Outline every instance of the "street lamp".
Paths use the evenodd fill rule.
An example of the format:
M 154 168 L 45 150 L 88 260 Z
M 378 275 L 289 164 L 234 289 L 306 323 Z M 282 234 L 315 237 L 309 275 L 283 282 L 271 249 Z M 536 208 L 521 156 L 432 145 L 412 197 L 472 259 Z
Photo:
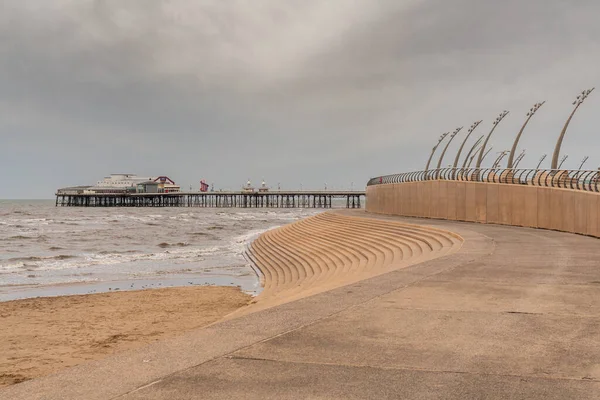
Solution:
M 561 159 L 559 164 L 556 169 L 560 169 L 568 157 L 568 155 L 566 155 L 561 158 L 563 159 Z
M 568 127 L 574 115 L 577 110 L 589 95 L 595 88 L 592 88 L 587 90 L 582 91 L 577 97 L 573 104 L 575 106 L 572 112 L 566 122 L 557 141 L 553 155 L 551 166 L 551 169 L 559 169 L 558 163 L 561 146 Z
M 443 133 L 439 138 L 437 144 L 433 147 L 429 158 L 426 165 L 425 172 L 427 172 L 429 168 L 433 155 L 441 143 L 445 138 L 447 136 L 451 133 L 447 132 L 445 133 Z
M 476 155 L 476 154 L 477 153 L 473 154 L 469 160 L 469 161 L 467 165 L 467 169 L 470 168 L 471 165 Z M 478 152 L 480 149 L 480 147 L 478 147 L 477 150 Z
M 513 168 L 513 164 L 516 148 L 521 136 L 530 120 L 540 107 L 545 104 L 545 101 L 541 102 L 542 103 L 537 103 L 531 108 L 527 114 L 527 118 L 524 123 L 521 129 L 516 137 L 511 150 L 507 165 L 508 170 Z
M 493 150 L 493 146 L 491 146 L 486 152 L 483 156 L 482 158 L 482 162 L 483 162 L 489 153 Z
M 465 144 L 474 130 L 482 123 L 482 119 L 478 121 L 474 122 L 470 127 L 465 138 L 464 139 L 456 155 L 454 163 L 452 167 L 454 169 L 456 169 L 458 165 L 459 159 Z
M 509 111 L 505 110 L 496 118 L 496 119 L 493 124 L 493 127 L 488 135 L 485 140 L 481 149 L 479 153 L 479 157 L 476 166 L 476 168 L 480 168 L 484 157 L 483 156 L 488 141 L 496 128 L 503 119 L 508 115 Z
M 466 166 L 467 168 L 467 163 L 470 159 L 472 153 L 474 152 L 476 148 L 479 149 L 478 147 L 484 137 L 484 135 L 483 135 L 478 138 L 478 139 L 473 145 L 467 154 L 463 163 L 462 167 L 464 170 Z
M 458 127 L 450 136 L 450 138 L 445 147 L 442 153 L 439 158 L 437 166 L 438 174 L 439 176 L 439 171 L 441 167 L 444 156 L 449 146 L 458 133 L 462 130 L 463 127 Z
M 536 169 L 536 171 L 539 170 L 540 167 L 543 161 L 544 161 L 547 156 L 547 154 L 543 154 L 538 163 Z
M 585 156 L 582 161 L 579 167 L 579 171 L 580 170 L 582 169 L 584 164 L 586 163 L 589 158 L 589 156 Z
M 526 150 L 524 149 L 516 158 L 514 161 L 513 169 L 517 169 L 518 166 L 522 160 L 525 156 L 525 154 Z
M 510 151 L 506 150 L 501 152 L 500 153 L 499 155 L 492 165 L 492 169 L 494 170 L 498 168 L 501 161 L 509 152 Z
M 471 165 L 474 159 L 482 148 L 482 146 L 480 146 L 472 156 L 467 166 L 467 170 Z M 492 145 L 483 156 L 481 161 L 485 160 L 486 156 L 493 150 L 493 146 Z

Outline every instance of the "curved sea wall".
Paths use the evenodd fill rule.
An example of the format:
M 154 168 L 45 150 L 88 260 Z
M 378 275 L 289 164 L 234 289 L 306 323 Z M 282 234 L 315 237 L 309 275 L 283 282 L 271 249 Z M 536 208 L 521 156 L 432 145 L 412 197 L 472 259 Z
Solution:
M 372 213 L 486 223 L 548 229 L 600 237 L 600 194 L 569 189 L 510 184 L 455 181 L 432 180 L 428 181 L 373 185 L 367 187 L 367 197 L 366 210 Z
M 263 233 L 248 248 L 247 255 L 262 273 L 264 290 L 256 300 L 257 306 L 268 307 L 297 299 L 345 285 L 384 273 L 452 253 L 460 249 L 463 241 L 461 237 L 453 233 L 440 229 L 396 222 L 350 216 L 334 212 L 327 212 Z

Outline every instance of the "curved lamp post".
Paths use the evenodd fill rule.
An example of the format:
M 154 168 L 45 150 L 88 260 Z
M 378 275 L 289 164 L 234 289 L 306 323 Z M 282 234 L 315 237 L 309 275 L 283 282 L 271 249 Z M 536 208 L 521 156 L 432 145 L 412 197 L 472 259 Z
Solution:
M 453 169 L 456 169 L 458 165 L 459 159 L 465 144 L 474 130 L 482 123 L 482 119 L 478 121 L 474 122 L 470 127 L 465 138 L 462 143 L 456 155 L 455 160 L 453 165 Z
M 568 155 L 564 155 L 566 156 L 563 156 L 558 165 L 556 169 L 560 169 L 568 157 Z
M 499 156 L 497 158 L 494 162 L 492 166 L 493 171 L 494 170 L 498 168 L 502 159 L 510 152 L 507 150 L 504 151 L 500 152 Z
M 479 137 L 479 138 L 473 145 L 467 154 L 463 163 L 462 167 L 464 170 L 467 166 L 467 164 L 470 159 L 471 155 L 475 150 L 476 148 L 479 149 L 478 147 L 484 137 L 484 135 L 483 135 Z
M 586 163 L 589 158 L 589 156 L 585 156 L 582 161 L 579 167 L 579 171 L 580 170 L 582 169 L 584 164 Z
M 484 157 L 483 156 L 488 141 L 496 128 L 503 119 L 508 115 L 509 111 L 504 110 L 496 119 L 493 124 L 493 127 L 490 132 L 486 138 L 480 151 L 479 154 L 478 160 L 475 168 L 480 168 Z
M 448 134 L 449 136 L 449 132 L 445 132 L 447 133 L 442 134 L 438 140 L 437 144 L 433 147 L 429 158 L 426 165 L 425 169 L 425 173 L 427 173 L 428 169 L 429 169 L 430 163 L 434 154 L 436 150 Z
M 536 171 L 539 170 L 540 167 L 542 163 L 545 159 L 547 156 L 547 154 L 544 154 L 540 159 L 537 165 L 536 170 Z
M 482 146 L 480 146 L 477 150 L 472 156 L 467 166 L 469 169 L 474 159 L 482 148 Z M 481 161 L 485 160 L 485 159 L 489 153 L 493 150 L 493 146 L 491 146 L 483 156 Z
M 468 162 L 467 167 L 467 169 L 469 169 L 473 161 L 477 154 L 477 153 L 481 148 L 481 146 L 479 146 L 476 151 L 471 157 Z
M 536 112 L 546 101 L 540 102 L 542 103 L 537 103 L 531 108 L 527 114 L 527 118 L 524 123 L 521 129 L 516 137 L 511 150 L 507 165 L 508 170 L 513 168 L 514 157 L 517 145 L 526 127 L 530 120 Z
M 524 149 L 516 158 L 514 161 L 513 169 L 517 169 L 518 166 L 522 160 L 525 156 L 525 154 L 526 150 Z
M 483 156 L 482 161 L 484 161 L 488 154 L 493 150 L 493 146 L 491 146 L 486 152 Z
M 558 164 L 559 156 L 562 143 L 568 127 L 575 113 L 581 105 L 589 95 L 595 88 L 582 91 L 577 97 L 573 104 L 575 106 L 572 112 L 566 122 L 557 141 L 553 155 L 551 166 L 551 169 L 559 169 L 560 167 Z
M 439 174 L 439 170 L 441 167 L 444 156 L 449 146 L 458 133 L 462 130 L 462 127 L 458 127 L 450 136 L 450 138 L 445 147 L 438 161 L 437 168 Z

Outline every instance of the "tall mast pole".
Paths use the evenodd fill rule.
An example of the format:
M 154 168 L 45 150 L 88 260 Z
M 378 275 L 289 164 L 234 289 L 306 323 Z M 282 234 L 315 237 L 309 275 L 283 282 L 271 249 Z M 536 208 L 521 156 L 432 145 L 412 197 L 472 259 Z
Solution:
M 562 143 L 568 127 L 574 115 L 578 109 L 585 100 L 589 95 L 595 88 L 592 88 L 587 90 L 582 91 L 577 97 L 573 104 L 575 106 L 572 112 L 566 122 L 557 141 L 553 155 L 551 166 L 551 169 L 557 169 L 561 167 L 558 164 Z
M 504 110 L 496 119 L 493 124 L 493 127 L 490 132 L 486 138 L 480 151 L 479 154 L 478 160 L 476 166 L 479 169 L 483 160 L 483 155 L 485 151 L 488 142 L 494 131 L 501 121 L 508 115 L 509 111 Z
M 524 123 L 514 141 L 510 154 L 507 165 L 508 170 L 513 168 L 513 162 L 517 146 L 520 139 L 526 127 L 530 120 L 536 112 L 546 102 L 544 101 L 540 103 L 537 103 L 531 108 L 527 114 L 527 118 Z
M 523 150 L 516 158 L 514 162 L 513 169 L 517 169 L 518 166 L 522 160 L 525 156 L 525 150 Z
M 556 169 L 560 169 L 568 157 L 568 155 L 564 155 L 566 156 L 563 156 L 559 164 Z
M 471 155 L 475 150 L 477 148 L 478 151 L 479 149 L 479 145 L 482 141 L 484 137 L 484 135 L 483 135 L 479 137 L 479 138 L 473 145 L 467 154 L 467 156 L 466 156 L 462 166 L 463 169 L 467 167 L 467 164 L 470 159 Z
M 449 136 L 449 132 L 445 132 L 447 133 L 442 134 L 438 140 L 437 144 L 433 147 L 430 155 L 425 168 L 425 172 L 426 174 L 429 169 L 430 163 L 434 154 L 436 150 L 448 134 Z
M 540 159 L 537 165 L 536 170 L 536 171 L 539 170 L 540 167 L 542 163 L 545 159 L 547 156 L 547 154 L 544 154 Z
M 474 122 L 470 127 L 465 138 L 464 139 L 456 155 L 453 167 L 455 169 L 457 168 L 461 153 L 467 141 L 472 133 L 482 122 L 482 120 L 481 120 Z
M 579 167 L 579 171 L 580 170 L 582 169 L 584 164 L 586 163 L 589 158 L 589 156 L 585 156 L 582 161 Z
M 445 147 L 438 161 L 437 167 L 438 171 L 441 167 L 444 156 L 449 146 L 458 133 L 462 130 L 462 127 L 458 127 L 450 136 L 450 140 L 447 142 Z

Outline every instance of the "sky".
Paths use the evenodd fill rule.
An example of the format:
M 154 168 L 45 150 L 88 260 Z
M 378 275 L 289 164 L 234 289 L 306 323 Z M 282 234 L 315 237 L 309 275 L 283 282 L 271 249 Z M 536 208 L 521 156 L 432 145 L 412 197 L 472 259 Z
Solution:
M 501 110 L 511 111 L 491 137 L 492 154 L 510 148 L 530 107 L 537 102 L 547 101 L 531 121 L 518 147 L 527 151 L 521 167 L 535 167 L 542 154 L 548 154 L 544 167 L 549 167 L 554 145 L 578 93 L 600 84 L 600 3 L 596 0 L 246 0 L 5 0 L 0 3 L 0 169 L 3 173 L 0 198 L 52 198 L 58 187 L 92 184 L 113 172 L 170 177 L 187 189 L 198 189 L 201 178 L 221 189 L 239 189 L 248 179 L 284 189 L 363 188 L 370 177 L 423 169 L 433 145 L 441 133 L 465 126 L 450 147 L 442 165 L 451 163 L 465 131 L 475 120 L 484 120 L 470 140 L 488 133 Z M 588 169 L 600 168 L 599 129 L 600 90 L 593 92 L 578 111 L 569 128 L 561 153 L 569 156 L 563 167 L 576 169 L 584 156 L 589 156 Z

